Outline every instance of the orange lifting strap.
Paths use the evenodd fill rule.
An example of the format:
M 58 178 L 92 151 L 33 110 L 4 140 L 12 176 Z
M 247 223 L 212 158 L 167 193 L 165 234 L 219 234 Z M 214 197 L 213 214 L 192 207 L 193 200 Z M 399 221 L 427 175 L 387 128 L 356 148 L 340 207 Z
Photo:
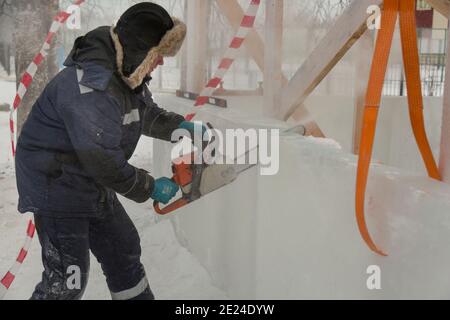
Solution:
M 365 195 L 376 127 L 376 123 L 381 99 L 382 91 L 398 13 L 400 17 L 400 27 L 402 48 L 408 96 L 409 112 L 414 135 L 427 169 L 429 176 L 437 180 L 441 180 L 440 174 L 432 153 L 427 137 L 425 129 L 423 111 L 423 101 L 421 85 L 416 29 L 415 0 L 384 0 L 383 13 L 381 19 L 381 28 L 378 33 L 368 86 L 364 115 L 356 185 L 356 214 L 359 230 L 364 240 L 372 251 L 383 256 L 388 256 L 376 246 L 369 233 L 365 219 Z

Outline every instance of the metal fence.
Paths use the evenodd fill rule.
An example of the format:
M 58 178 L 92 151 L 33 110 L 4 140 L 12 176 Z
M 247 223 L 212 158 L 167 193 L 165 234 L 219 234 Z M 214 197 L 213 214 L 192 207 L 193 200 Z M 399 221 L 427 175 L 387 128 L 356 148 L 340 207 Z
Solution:
M 447 44 L 447 38 L 448 30 L 442 29 L 418 29 L 418 43 L 420 58 L 420 69 L 421 75 L 423 96 L 429 96 L 442 97 L 444 93 L 445 75 L 446 70 L 445 66 L 446 62 Z M 383 90 L 384 96 L 407 96 L 407 90 L 404 75 L 403 65 L 399 64 L 394 64 L 389 67 L 387 74 Z

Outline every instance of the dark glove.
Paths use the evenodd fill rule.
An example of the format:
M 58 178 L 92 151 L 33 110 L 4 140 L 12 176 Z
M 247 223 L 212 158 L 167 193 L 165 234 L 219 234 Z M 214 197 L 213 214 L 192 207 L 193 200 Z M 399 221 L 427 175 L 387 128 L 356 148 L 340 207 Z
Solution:
M 157 179 L 154 184 L 153 194 L 152 192 L 151 198 L 158 202 L 165 204 L 168 204 L 172 198 L 176 195 L 179 190 L 179 186 L 170 179 L 165 177 L 163 178 Z

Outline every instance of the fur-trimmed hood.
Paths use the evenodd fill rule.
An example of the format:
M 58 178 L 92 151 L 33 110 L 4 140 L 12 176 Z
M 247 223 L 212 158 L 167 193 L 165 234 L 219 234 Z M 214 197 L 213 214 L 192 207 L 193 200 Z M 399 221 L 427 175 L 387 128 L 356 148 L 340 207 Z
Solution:
M 132 90 L 140 86 L 150 71 L 152 66 L 160 56 L 167 57 L 172 57 L 176 55 L 180 49 L 184 41 L 187 30 L 186 25 L 180 20 L 174 17 L 172 17 L 175 26 L 165 34 L 161 40 L 158 46 L 151 48 L 144 60 L 129 77 L 125 76 L 123 72 L 124 50 L 118 35 L 115 31 L 115 25 L 109 30 L 116 50 L 116 60 L 118 71 L 122 78 Z

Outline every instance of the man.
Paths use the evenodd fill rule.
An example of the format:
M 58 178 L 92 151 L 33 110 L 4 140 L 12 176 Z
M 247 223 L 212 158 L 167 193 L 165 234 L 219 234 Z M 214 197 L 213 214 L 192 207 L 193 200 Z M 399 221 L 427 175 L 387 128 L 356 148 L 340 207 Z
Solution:
M 163 62 L 163 57 L 176 55 L 185 39 L 186 26 L 157 4 L 146 2 L 133 6 L 124 13 L 115 27 L 101 27 L 76 40 L 73 49 L 65 63 L 66 68 L 51 81 L 36 102 L 22 131 L 17 148 L 16 165 L 20 212 L 34 212 L 37 232 L 42 247 L 43 275 L 31 299 L 81 299 L 88 281 L 90 249 L 101 264 L 113 299 L 145 300 L 154 298 L 140 260 L 141 252 L 139 235 L 116 195 L 118 193 L 139 203 L 152 199 L 166 204 L 177 194 L 178 186 L 168 178 L 155 179 L 145 171 L 134 167 L 128 163 L 142 134 L 170 142 L 172 132 L 179 128 L 195 131 L 193 123 L 184 121 L 182 115 L 166 112 L 154 103 L 146 85 L 151 79 L 150 73 Z M 78 270 L 81 275 L 81 286 L 70 279 Z

